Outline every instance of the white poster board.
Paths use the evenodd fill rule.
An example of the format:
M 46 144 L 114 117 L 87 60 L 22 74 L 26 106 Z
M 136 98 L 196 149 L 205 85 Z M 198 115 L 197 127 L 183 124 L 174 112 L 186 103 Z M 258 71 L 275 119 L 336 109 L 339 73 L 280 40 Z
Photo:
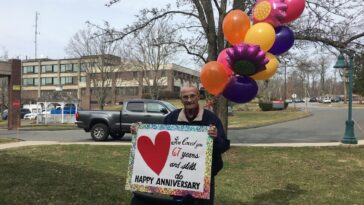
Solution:
M 142 124 L 139 128 L 137 134 L 133 137 L 126 188 L 128 190 L 172 195 L 181 196 L 189 194 L 196 198 L 203 198 L 208 199 L 210 191 L 211 164 L 213 140 L 207 134 L 208 126 L 167 125 L 147 124 Z

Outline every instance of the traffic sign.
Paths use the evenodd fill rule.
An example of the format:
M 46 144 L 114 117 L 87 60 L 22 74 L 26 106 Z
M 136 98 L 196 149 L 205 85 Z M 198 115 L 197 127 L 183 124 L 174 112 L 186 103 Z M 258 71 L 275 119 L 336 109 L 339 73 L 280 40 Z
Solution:
M 16 108 L 20 108 L 21 104 L 19 99 L 14 99 L 12 103 L 13 107 Z

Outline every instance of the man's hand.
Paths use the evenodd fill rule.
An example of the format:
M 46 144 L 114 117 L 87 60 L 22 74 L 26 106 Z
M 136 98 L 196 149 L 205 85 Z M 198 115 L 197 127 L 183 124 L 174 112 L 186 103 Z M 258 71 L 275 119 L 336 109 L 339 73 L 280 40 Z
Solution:
M 213 138 L 216 138 L 217 136 L 217 130 L 216 126 L 215 126 L 211 124 L 209 127 L 208 131 L 208 135 Z
M 131 134 L 136 134 L 137 131 L 139 127 L 142 123 L 140 122 L 136 122 L 138 123 L 132 123 L 130 127 Z

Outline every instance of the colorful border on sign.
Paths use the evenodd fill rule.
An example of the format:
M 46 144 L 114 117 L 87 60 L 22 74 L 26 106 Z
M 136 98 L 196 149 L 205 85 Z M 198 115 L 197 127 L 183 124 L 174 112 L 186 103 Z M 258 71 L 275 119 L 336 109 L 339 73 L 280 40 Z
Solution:
M 164 188 L 149 186 L 131 184 L 133 169 L 134 159 L 136 147 L 136 140 L 137 134 L 132 135 L 132 144 L 130 153 L 128 170 L 125 188 L 127 190 L 144 192 L 151 193 L 156 193 L 168 195 L 180 196 L 184 196 L 189 194 L 195 198 L 210 199 L 211 170 L 212 156 L 213 143 L 213 139 L 211 137 L 207 137 L 205 167 L 206 167 L 204 175 L 204 192 L 199 192 L 183 190 L 178 190 L 170 188 Z M 141 124 L 137 129 L 147 129 L 164 130 L 168 130 L 172 131 L 175 130 L 182 131 L 205 132 L 207 133 L 208 129 L 208 126 L 198 126 L 176 125 L 152 124 Z

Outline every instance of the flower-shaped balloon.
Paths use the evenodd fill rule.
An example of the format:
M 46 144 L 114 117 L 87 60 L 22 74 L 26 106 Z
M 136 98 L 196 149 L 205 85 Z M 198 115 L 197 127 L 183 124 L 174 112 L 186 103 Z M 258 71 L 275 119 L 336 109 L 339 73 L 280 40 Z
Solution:
M 241 75 L 252 75 L 265 69 L 264 65 L 266 65 L 269 61 L 269 60 L 266 56 L 264 51 L 262 51 L 258 45 L 246 44 L 239 44 L 232 47 L 233 48 L 228 48 L 226 52 L 227 54 L 227 60 L 235 73 Z
M 265 1 L 260 1 L 255 4 L 252 15 L 254 24 L 257 23 L 262 22 L 266 22 L 270 24 L 274 27 L 281 25 L 281 23 L 286 16 L 287 9 L 287 5 L 284 0 L 263 0 Z

